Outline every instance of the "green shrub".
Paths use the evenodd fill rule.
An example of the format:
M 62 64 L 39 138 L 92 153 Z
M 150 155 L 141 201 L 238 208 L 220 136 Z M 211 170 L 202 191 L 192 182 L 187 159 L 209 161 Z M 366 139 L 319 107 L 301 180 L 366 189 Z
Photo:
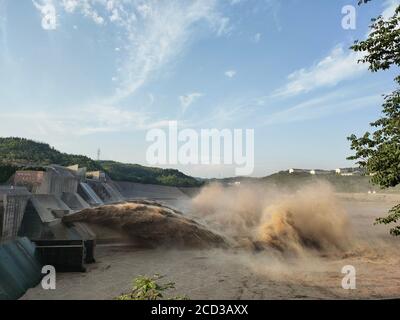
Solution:
M 157 274 L 152 277 L 144 276 L 140 276 L 134 279 L 132 291 L 130 293 L 121 295 L 122 296 L 117 297 L 117 300 L 158 300 L 162 299 L 177 300 L 184 300 L 189 299 L 185 296 L 177 296 L 170 298 L 165 297 L 164 294 L 167 291 L 175 288 L 175 283 L 169 282 L 161 285 L 158 281 L 164 277 Z

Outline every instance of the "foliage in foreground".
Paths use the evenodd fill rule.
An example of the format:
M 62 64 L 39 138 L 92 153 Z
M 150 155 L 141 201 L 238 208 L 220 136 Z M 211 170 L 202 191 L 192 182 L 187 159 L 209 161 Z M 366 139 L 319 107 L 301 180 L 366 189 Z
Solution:
M 398 88 L 390 94 L 385 96 L 383 106 L 383 117 L 370 124 L 374 131 L 372 134 L 368 132 L 360 137 L 353 135 L 349 137 L 351 144 L 351 149 L 355 151 L 355 155 L 348 158 L 351 160 L 358 160 L 358 164 L 365 169 L 369 173 L 373 174 L 372 182 L 379 185 L 383 188 L 393 187 L 400 184 L 400 88 Z M 369 64 L 369 69 L 374 72 L 400 66 L 400 6 L 398 6 L 393 16 L 386 20 L 385 18 L 381 16 L 372 20 L 371 31 L 365 41 L 357 42 L 352 47 L 353 50 L 364 54 L 360 62 Z M 377 218 L 376 224 L 389 224 L 396 223 L 400 218 L 400 204 L 389 210 L 388 216 L 384 218 Z M 391 235 L 400 236 L 400 226 L 398 225 L 390 230 Z M 396 85 L 400 86 L 400 75 L 395 78 Z M 370 1 L 359 1 L 364 3 Z
M 169 282 L 161 285 L 158 281 L 164 277 L 157 274 L 152 277 L 144 276 L 140 276 L 134 279 L 132 291 L 130 293 L 121 295 L 122 296 L 117 297 L 117 300 L 185 300 L 189 299 L 185 296 L 177 296 L 168 298 L 163 294 L 167 291 L 175 288 L 175 282 Z

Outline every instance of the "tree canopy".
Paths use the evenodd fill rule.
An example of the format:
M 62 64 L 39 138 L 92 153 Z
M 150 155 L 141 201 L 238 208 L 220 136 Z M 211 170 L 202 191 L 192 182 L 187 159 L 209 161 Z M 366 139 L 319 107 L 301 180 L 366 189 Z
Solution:
M 366 132 L 363 136 L 359 137 L 352 135 L 348 138 L 351 142 L 351 149 L 355 151 L 355 155 L 348 158 L 351 160 L 357 160 L 359 165 L 372 175 L 372 182 L 379 185 L 383 188 L 394 187 L 400 183 L 400 75 L 395 77 L 396 89 L 391 93 L 384 96 L 382 114 L 381 118 L 370 124 L 373 130 L 372 133 Z M 363 55 L 359 62 L 368 64 L 371 71 L 376 72 L 393 68 L 398 68 L 400 65 L 400 6 L 398 6 L 393 16 L 386 20 L 382 15 L 372 20 L 371 31 L 365 41 L 356 41 L 351 48 L 357 52 L 361 52 Z M 396 223 L 400 218 L 400 204 L 391 209 L 387 217 L 376 219 L 377 223 L 389 224 Z M 390 229 L 391 234 L 396 236 L 400 235 L 400 226 L 398 225 Z M 360 3 L 365 3 L 371 0 L 361 0 Z

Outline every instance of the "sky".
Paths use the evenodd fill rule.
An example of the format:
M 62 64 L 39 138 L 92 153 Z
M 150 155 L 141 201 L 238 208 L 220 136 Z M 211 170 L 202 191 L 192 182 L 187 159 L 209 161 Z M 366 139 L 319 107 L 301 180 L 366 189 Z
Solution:
M 164 128 L 169 121 L 178 121 L 179 128 L 255 129 L 255 169 L 252 176 L 262 176 L 289 168 L 332 169 L 354 165 L 345 158 L 352 154 L 346 137 L 354 133 L 360 135 L 370 128 L 368 124 L 379 117 L 384 94 L 394 89 L 394 70 L 372 74 L 365 65 L 356 63 L 360 56 L 349 49 L 353 41 L 367 37 L 370 19 L 381 14 L 388 17 L 400 0 L 374 1 L 359 7 L 356 0 L 119 0 L 0 0 L 0 137 L 17 136 L 48 143 L 61 151 L 95 158 L 100 147 L 101 159 L 146 165 L 147 131 L 153 128 Z M 197 177 L 227 177 L 235 174 L 231 165 L 164 165 Z M 342 7 L 353 4 L 356 8 L 356 28 L 351 30 L 342 28 Z

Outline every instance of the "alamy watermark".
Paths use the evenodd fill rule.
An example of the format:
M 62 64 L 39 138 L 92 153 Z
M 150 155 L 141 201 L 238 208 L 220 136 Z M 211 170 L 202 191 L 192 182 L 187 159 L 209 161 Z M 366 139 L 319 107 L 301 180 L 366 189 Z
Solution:
M 42 278 L 41 285 L 44 290 L 56 290 L 56 270 L 54 266 L 50 265 L 46 265 L 42 267 L 41 273 L 45 276 Z
M 342 7 L 342 14 L 344 15 L 341 22 L 342 28 L 346 30 L 355 30 L 357 26 L 356 23 L 357 23 L 357 19 L 356 10 L 355 6 L 351 5 L 347 5 Z
M 206 129 L 196 130 L 187 128 L 179 130 L 177 121 L 169 121 L 167 129 L 155 128 L 148 131 L 146 135 L 146 141 L 153 143 L 147 148 L 146 157 L 147 162 L 152 165 L 235 165 L 235 174 L 242 176 L 251 175 L 254 170 L 254 129 Z
M 355 290 L 356 288 L 356 270 L 354 266 L 350 265 L 347 265 L 343 267 L 341 271 L 343 274 L 347 274 L 343 277 L 341 285 L 343 289 L 348 290 Z

